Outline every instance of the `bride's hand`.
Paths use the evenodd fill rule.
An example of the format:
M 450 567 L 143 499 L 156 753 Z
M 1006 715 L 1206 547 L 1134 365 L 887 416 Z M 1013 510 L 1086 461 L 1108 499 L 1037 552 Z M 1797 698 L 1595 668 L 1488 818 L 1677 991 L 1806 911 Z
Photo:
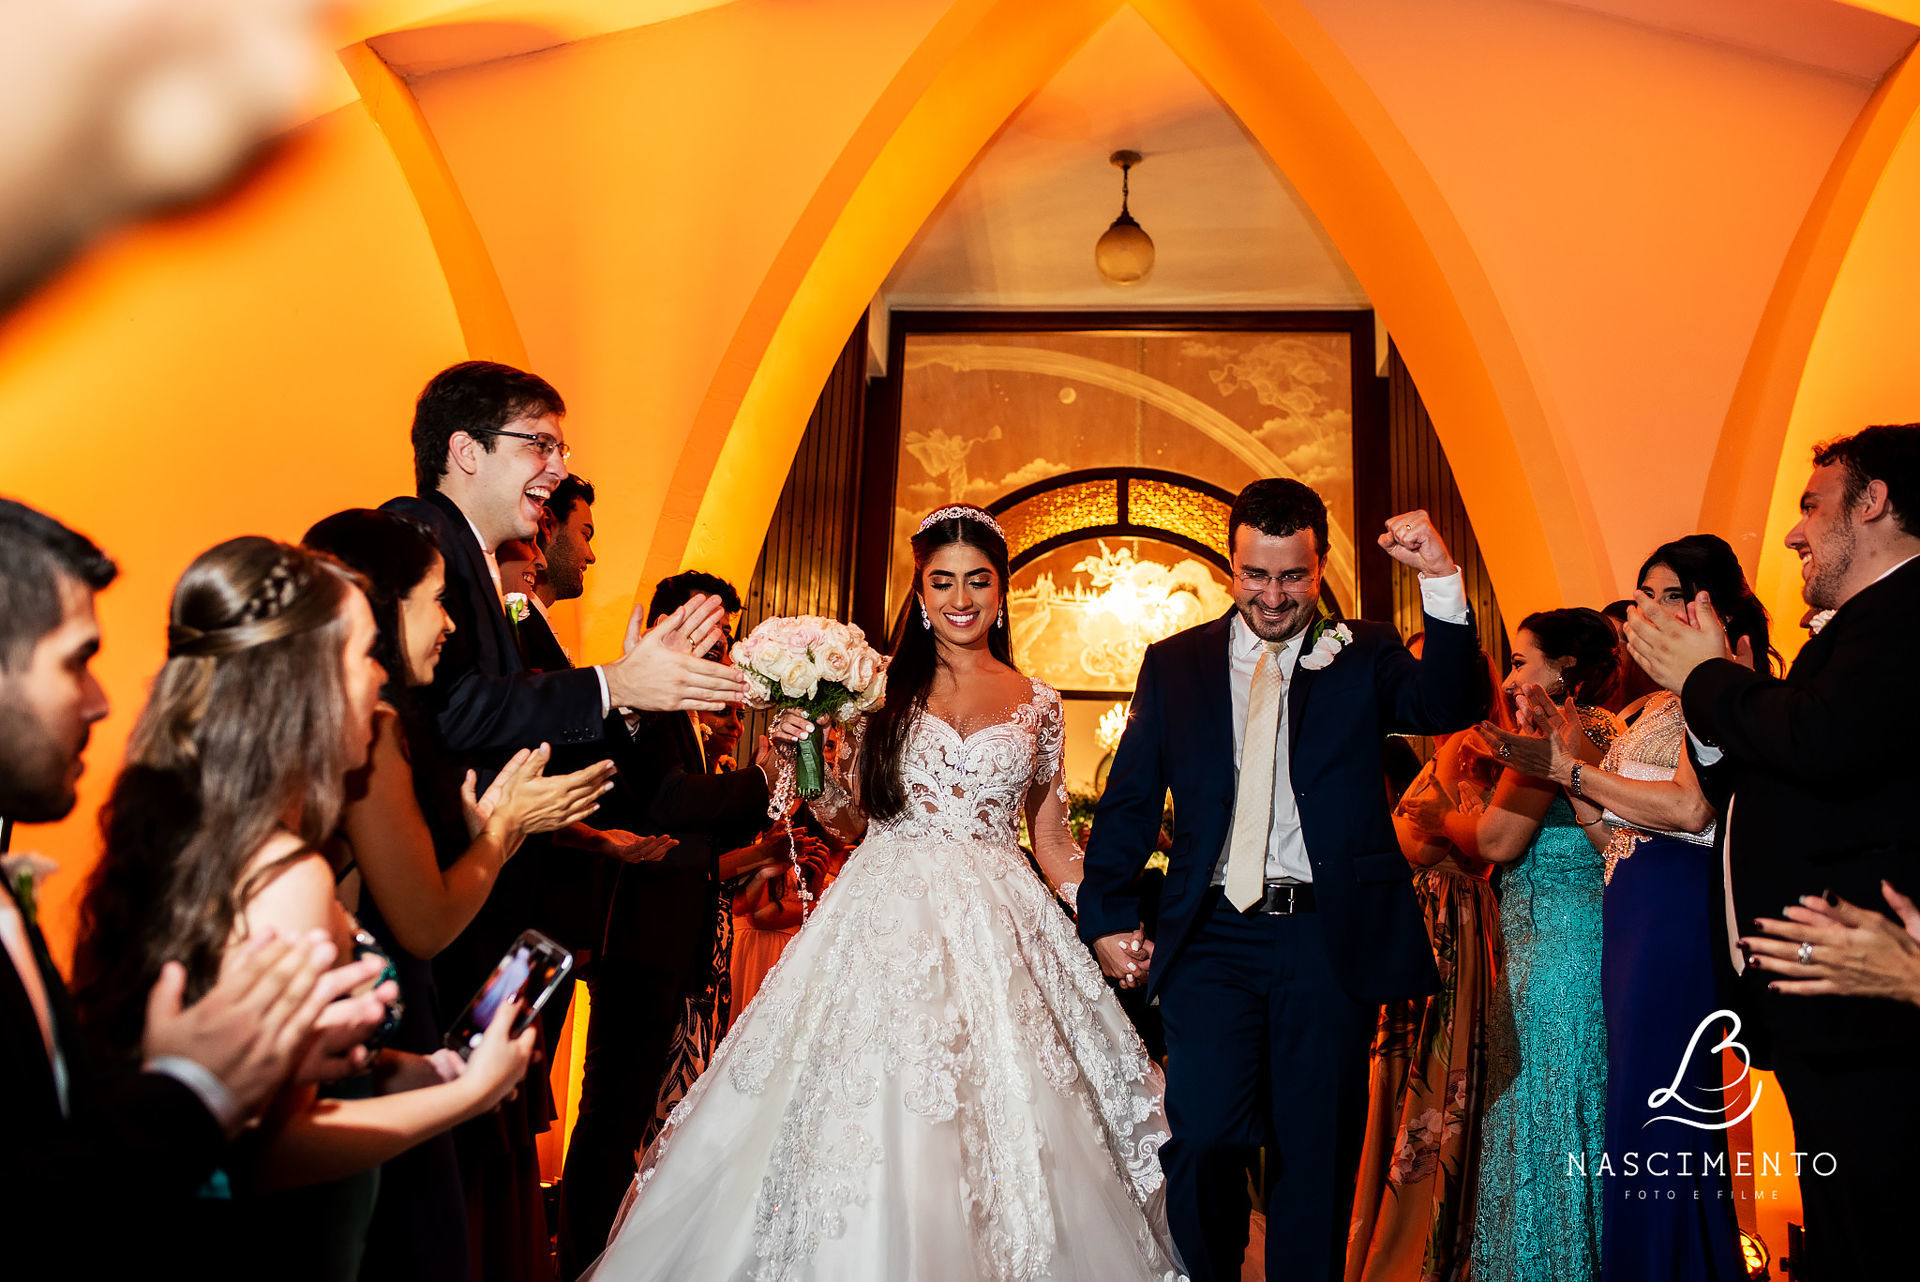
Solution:
M 1144 926 L 1138 926 L 1133 932 L 1119 932 L 1101 937 L 1094 942 L 1094 951 L 1104 973 L 1119 982 L 1121 988 L 1131 988 L 1145 982 L 1150 966 L 1153 949 L 1153 941 L 1144 937 Z

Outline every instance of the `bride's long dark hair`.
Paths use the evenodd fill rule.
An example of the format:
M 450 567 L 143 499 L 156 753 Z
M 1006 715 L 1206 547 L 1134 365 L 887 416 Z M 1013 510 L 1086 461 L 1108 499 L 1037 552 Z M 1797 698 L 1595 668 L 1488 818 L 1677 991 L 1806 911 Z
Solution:
M 926 566 L 939 549 L 958 543 L 984 552 L 995 571 L 1001 601 L 1007 600 L 1010 578 L 1008 548 L 984 510 L 964 504 L 980 518 L 953 516 L 936 522 L 913 535 L 914 583 L 898 615 L 892 631 L 885 703 L 870 715 L 860 765 L 861 806 L 873 820 L 897 819 L 908 803 L 900 771 L 900 761 L 912 722 L 925 707 L 929 691 L 942 662 L 933 633 L 920 617 Z M 1006 666 L 1013 667 L 1008 618 L 1002 611 L 988 631 L 988 651 Z

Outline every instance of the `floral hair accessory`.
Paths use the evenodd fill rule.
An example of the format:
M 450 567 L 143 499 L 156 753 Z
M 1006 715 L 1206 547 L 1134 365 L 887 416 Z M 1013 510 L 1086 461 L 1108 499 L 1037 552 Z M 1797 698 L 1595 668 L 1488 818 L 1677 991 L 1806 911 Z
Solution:
M 923 532 L 932 526 L 944 520 L 955 519 L 971 520 L 986 525 L 1004 540 L 1006 536 L 1004 531 L 992 515 L 977 507 L 959 505 L 941 508 L 929 514 L 919 525 L 918 531 Z

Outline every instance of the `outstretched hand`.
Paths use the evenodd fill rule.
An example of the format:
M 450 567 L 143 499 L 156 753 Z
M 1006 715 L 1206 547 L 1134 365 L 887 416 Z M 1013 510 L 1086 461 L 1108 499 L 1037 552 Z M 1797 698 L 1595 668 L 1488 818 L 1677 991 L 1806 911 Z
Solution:
M 629 620 L 623 658 L 602 668 L 612 705 L 644 711 L 718 710 L 745 699 L 745 677 L 732 665 L 701 658 L 722 635 L 726 610 L 718 597 L 697 595 L 649 630 L 644 629 L 645 607 L 637 604 Z

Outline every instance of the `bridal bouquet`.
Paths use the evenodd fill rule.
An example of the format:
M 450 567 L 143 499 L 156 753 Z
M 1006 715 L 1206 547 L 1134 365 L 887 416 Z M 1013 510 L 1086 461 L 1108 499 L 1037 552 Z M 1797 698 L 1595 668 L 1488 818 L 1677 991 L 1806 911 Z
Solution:
M 811 721 L 825 715 L 847 722 L 879 704 L 885 692 L 885 659 L 868 644 L 862 628 L 817 615 L 765 619 L 731 650 L 731 659 L 747 675 L 747 706 L 759 710 L 800 709 Z M 816 734 L 796 743 L 795 793 L 804 798 L 818 797 L 825 788 L 821 736 Z

